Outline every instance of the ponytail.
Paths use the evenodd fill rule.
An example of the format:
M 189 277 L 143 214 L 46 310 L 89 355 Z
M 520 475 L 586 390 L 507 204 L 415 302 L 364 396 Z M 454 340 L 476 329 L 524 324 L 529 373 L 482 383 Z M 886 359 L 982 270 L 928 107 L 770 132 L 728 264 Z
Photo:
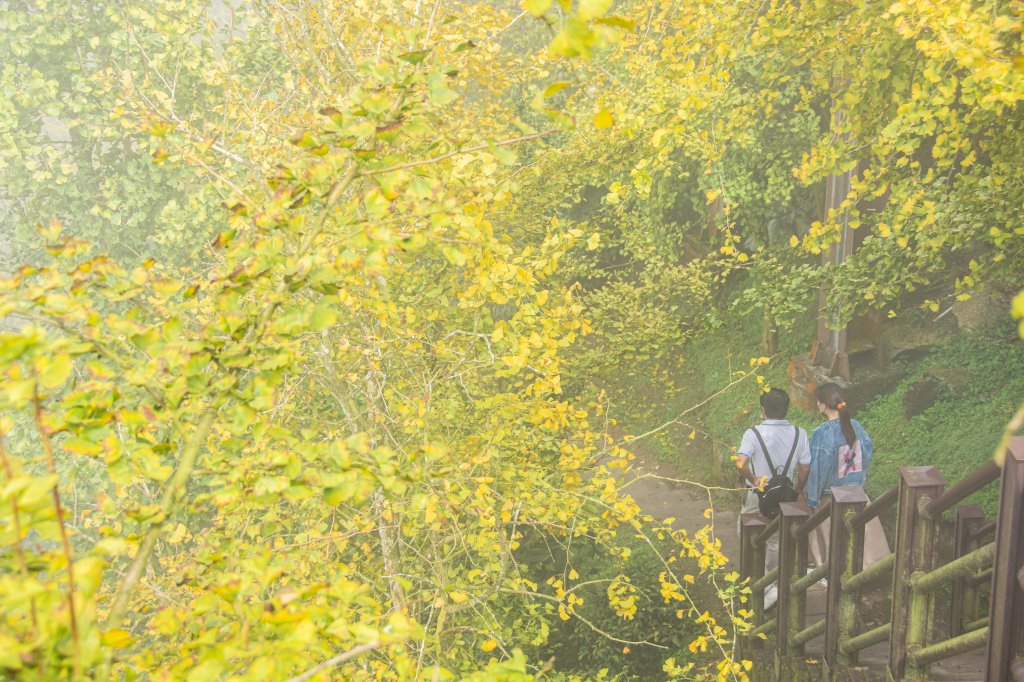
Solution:
M 826 383 L 815 388 L 814 395 L 816 399 L 830 409 L 838 412 L 842 432 L 848 445 L 852 448 L 858 439 L 852 423 L 851 414 L 846 402 L 843 389 L 836 383 Z

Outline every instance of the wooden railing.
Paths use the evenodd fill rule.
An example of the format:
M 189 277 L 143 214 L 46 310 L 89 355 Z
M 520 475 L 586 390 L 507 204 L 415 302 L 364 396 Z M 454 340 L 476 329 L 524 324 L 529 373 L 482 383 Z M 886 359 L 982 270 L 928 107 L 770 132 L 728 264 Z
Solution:
M 1012 438 L 1002 467 L 988 463 L 948 489 L 936 467 L 908 467 L 901 469 L 901 482 L 870 503 L 860 486 L 833 487 L 830 503 L 813 512 L 799 503 L 783 503 L 780 515 L 769 523 L 757 513 L 741 516 L 741 575 L 750 580 L 754 628 L 743 644 L 745 654 L 768 645 L 773 651 L 775 680 L 792 677 L 792 666 L 804 657 L 806 644 L 824 635 L 822 656 L 827 679 L 842 669 L 855 666 L 863 649 L 889 641 L 888 674 L 892 680 L 926 680 L 935 662 L 986 646 L 985 682 L 1024 681 L 1024 527 L 1024 437 Z M 866 524 L 896 507 L 896 535 L 892 554 L 866 569 L 863 565 Z M 889 622 L 858 632 L 858 606 L 867 590 L 890 591 Z M 967 497 L 997 480 L 1001 482 L 997 519 L 988 522 L 978 505 L 958 505 Z M 807 573 L 809 536 L 826 519 L 831 519 L 828 554 L 823 564 Z M 824 619 L 807 625 L 807 590 L 824 577 L 827 581 Z M 936 641 L 935 623 L 939 592 L 949 585 L 952 596 L 948 606 L 949 636 Z M 940 562 L 937 539 L 945 527 L 942 514 L 955 508 L 952 557 Z M 766 575 L 764 567 L 766 541 L 777 532 L 779 536 L 779 565 Z M 764 590 L 777 581 L 778 597 L 773 617 L 768 617 L 763 607 Z

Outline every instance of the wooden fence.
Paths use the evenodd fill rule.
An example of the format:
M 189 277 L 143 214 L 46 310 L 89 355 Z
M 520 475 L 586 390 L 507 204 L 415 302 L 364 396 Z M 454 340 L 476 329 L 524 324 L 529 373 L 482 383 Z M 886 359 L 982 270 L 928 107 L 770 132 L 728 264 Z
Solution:
M 1024 436 L 1012 439 L 1002 467 L 990 462 L 946 490 L 944 478 L 935 467 L 908 467 L 901 469 L 901 482 L 870 503 L 860 486 L 834 487 L 830 503 L 813 512 L 801 503 L 783 503 L 780 515 L 769 523 L 759 514 L 742 514 L 740 573 L 751 581 L 755 629 L 743 641 L 745 655 L 758 648 L 770 647 L 774 661 L 774 679 L 792 679 L 794 666 L 805 656 L 804 645 L 823 635 L 824 678 L 829 679 L 857 665 L 859 651 L 889 641 L 888 678 L 894 680 L 928 680 L 929 667 L 942 660 L 975 649 L 987 648 L 984 676 L 986 682 L 1024 681 L 1024 526 Z M 892 555 L 865 569 L 862 564 L 866 523 L 896 507 L 897 525 Z M 858 609 L 867 591 L 888 589 L 892 595 L 888 623 L 858 632 Z M 828 556 L 824 563 L 807 573 L 809 536 L 826 519 L 831 519 Z M 996 520 L 988 521 L 977 505 L 960 505 L 969 495 L 999 480 L 1000 496 Z M 825 618 L 807 625 L 807 590 L 823 578 L 827 580 Z M 779 532 L 779 565 L 766 575 L 764 565 L 766 539 Z M 774 582 L 778 582 L 778 599 L 772 618 L 763 609 L 763 590 Z M 940 557 L 939 535 L 953 525 L 952 556 Z M 949 636 L 936 641 L 935 622 L 948 608 Z M 946 511 L 956 514 L 951 523 L 942 519 Z

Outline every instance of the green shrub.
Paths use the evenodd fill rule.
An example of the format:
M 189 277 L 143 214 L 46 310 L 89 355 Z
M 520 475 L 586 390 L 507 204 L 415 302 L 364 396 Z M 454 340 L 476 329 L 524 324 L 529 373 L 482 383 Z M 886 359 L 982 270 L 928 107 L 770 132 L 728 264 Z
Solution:
M 1024 398 L 1024 344 L 1012 339 L 1014 331 L 1007 325 L 1000 325 L 988 331 L 962 334 L 935 348 L 929 356 L 912 367 L 906 368 L 907 376 L 892 392 L 878 397 L 863 409 L 858 417 L 875 441 L 875 453 L 867 488 L 869 496 L 874 497 L 899 481 L 899 467 L 935 465 L 949 486 L 990 460 L 1004 427 Z M 947 388 L 940 392 L 934 405 L 909 419 L 905 414 L 904 397 L 908 389 L 928 372 L 961 372 L 969 380 L 956 391 Z M 997 486 L 991 484 L 969 500 L 978 503 L 989 513 L 993 512 L 998 496 Z
M 535 557 L 529 564 L 530 579 L 542 583 L 553 575 L 564 576 L 572 568 L 579 578 L 570 582 L 576 584 L 589 583 L 573 592 L 584 600 L 576 610 L 587 622 L 575 617 L 564 621 L 554 613 L 548 620 L 549 637 L 536 653 L 538 658 L 555 657 L 554 669 L 586 679 L 596 679 L 609 671 L 617 671 L 611 680 L 646 680 L 664 677 L 663 666 L 666 659 L 675 658 L 677 666 L 695 658 L 687 649 L 702 628 L 689 618 L 679 619 L 676 611 L 686 607 L 675 601 L 666 604 L 660 593 L 661 585 L 659 575 L 663 568 L 654 551 L 667 558 L 679 549 L 670 540 L 653 538 L 654 548 L 638 535 L 620 542 L 630 550 L 628 558 L 610 557 L 599 544 L 585 540 L 574 539 L 570 563 L 561 548 L 531 547 L 526 540 L 519 557 Z M 608 589 L 621 576 L 626 576 L 637 607 L 631 617 L 624 617 L 609 604 Z M 709 592 L 699 598 L 704 608 L 720 601 L 701 580 L 689 589 Z M 627 643 L 645 641 L 665 648 Z M 696 574 L 698 570 L 695 564 L 686 570 Z

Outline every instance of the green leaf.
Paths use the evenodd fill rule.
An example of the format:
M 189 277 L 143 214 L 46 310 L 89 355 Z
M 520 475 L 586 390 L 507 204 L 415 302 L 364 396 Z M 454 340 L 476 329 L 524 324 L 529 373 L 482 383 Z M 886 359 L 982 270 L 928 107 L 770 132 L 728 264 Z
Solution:
M 535 17 L 541 17 L 550 7 L 553 0 L 525 0 L 524 5 L 525 10 Z
M 264 476 L 257 480 L 254 487 L 254 493 L 259 496 L 272 494 L 281 492 L 287 488 L 289 484 L 289 479 L 284 476 Z
M 428 89 L 430 98 L 432 103 L 438 106 L 445 106 L 453 102 L 458 99 L 458 94 L 447 87 L 447 76 L 435 73 L 428 76 Z
M 578 9 L 577 13 L 580 18 L 586 20 L 596 19 L 605 15 L 611 8 L 615 0 L 579 0 Z
M 104 645 L 113 648 L 125 648 L 131 645 L 132 641 L 132 637 L 128 631 L 121 629 L 115 629 L 104 632 L 101 636 L 101 640 Z
M 488 142 L 489 150 L 494 157 L 500 162 L 505 165 L 513 165 L 517 160 L 517 155 L 513 150 L 497 146 Z
M 596 20 L 595 23 L 620 29 L 630 31 L 635 29 L 635 22 L 632 20 L 624 17 L 614 16 L 603 17 Z
M 104 568 L 106 563 L 102 558 L 93 556 L 91 557 L 86 557 L 74 562 L 75 582 L 80 592 L 86 596 L 90 596 L 95 593 L 101 584 Z
M 40 359 L 40 385 L 45 388 L 54 388 L 63 384 L 71 373 L 73 363 L 71 358 L 68 354 L 61 353 L 51 359 L 43 358 Z
M 442 250 L 446 259 L 452 264 L 460 267 L 465 265 L 467 259 L 465 253 L 459 248 L 452 246 L 444 246 Z
M 420 50 L 399 55 L 399 59 L 407 62 L 411 64 L 419 64 L 429 55 L 430 51 L 428 50 Z
M 17 495 L 18 506 L 25 510 L 32 510 L 52 503 L 52 491 L 57 482 L 56 474 L 36 477 L 21 477 L 15 479 L 17 487 L 21 490 Z
M 315 308 L 310 318 L 309 327 L 310 331 L 320 331 L 328 328 L 334 325 L 338 319 L 338 314 L 332 303 L 326 299 L 321 299 Z
M 548 85 L 542 93 L 542 98 L 548 98 L 554 95 L 568 87 L 570 83 L 566 81 L 558 81 Z
M 14 408 L 20 408 L 27 404 L 33 397 L 35 390 L 35 382 L 31 379 L 5 379 L 0 390 L 4 399 Z

